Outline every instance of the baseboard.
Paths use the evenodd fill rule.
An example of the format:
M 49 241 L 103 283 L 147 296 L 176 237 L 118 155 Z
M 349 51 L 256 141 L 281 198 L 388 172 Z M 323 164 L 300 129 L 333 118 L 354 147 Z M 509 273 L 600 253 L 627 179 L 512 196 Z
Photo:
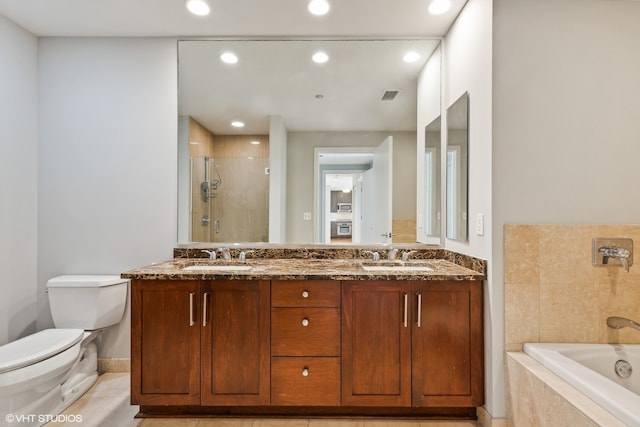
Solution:
M 490 414 L 486 410 L 484 407 L 477 407 L 478 427 L 507 427 L 507 419 L 492 418 Z
M 131 364 L 129 358 L 98 358 L 97 362 L 98 364 L 98 371 L 100 374 L 105 373 L 131 373 Z

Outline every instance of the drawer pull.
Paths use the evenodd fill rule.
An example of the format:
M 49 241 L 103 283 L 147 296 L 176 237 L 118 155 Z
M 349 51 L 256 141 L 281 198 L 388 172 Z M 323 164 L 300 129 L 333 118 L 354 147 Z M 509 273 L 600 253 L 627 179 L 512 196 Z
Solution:
M 207 302 L 209 294 L 208 292 L 205 292 L 203 298 L 203 321 L 202 326 L 205 327 L 207 326 Z
M 190 313 L 189 318 L 190 316 L 190 326 L 194 326 L 195 322 L 194 317 L 194 297 L 195 293 L 194 292 L 190 292 L 189 299 Z
M 419 327 L 420 329 L 421 325 L 422 319 L 421 320 L 422 314 L 422 297 L 421 293 L 417 293 L 417 327 Z
M 305 289 L 302 293 L 302 297 L 304 298 L 308 298 L 309 296 L 309 292 L 306 290 Z
M 309 369 L 305 367 L 306 368 L 303 368 L 302 372 L 302 376 L 306 377 L 309 376 Z
M 302 322 L 302 325 L 306 327 L 307 326 L 309 325 L 309 320 L 307 318 L 303 318 L 301 324 Z
M 403 322 L 403 325 L 406 329 L 408 326 L 408 294 L 406 293 L 403 294 L 404 302 Z

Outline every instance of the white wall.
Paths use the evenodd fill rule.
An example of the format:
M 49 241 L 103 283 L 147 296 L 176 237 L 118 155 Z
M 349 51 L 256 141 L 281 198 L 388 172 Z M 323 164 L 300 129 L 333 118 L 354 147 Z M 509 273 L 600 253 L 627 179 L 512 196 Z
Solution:
M 38 172 L 37 133 L 37 38 L 0 15 L 0 237 L 0 334 L 0 345 L 35 332 L 37 313 L 37 179 Z
M 491 217 L 493 213 L 492 202 L 492 98 L 492 0 L 469 0 L 467 4 L 445 38 L 443 55 L 444 63 L 443 96 L 446 109 L 466 91 L 469 93 L 469 184 L 468 208 L 469 236 L 468 242 L 458 242 L 445 239 L 444 245 L 447 249 L 488 260 L 488 277 L 485 288 L 485 370 L 486 408 L 494 417 L 502 418 L 505 414 L 503 355 L 504 343 L 504 319 L 503 286 L 494 281 L 495 266 L 491 250 L 493 242 Z M 477 214 L 483 214 L 485 219 L 483 237 L 475 233 L 475 219 Z M 446 116 L 443 110 L 443 117 L 446 124 Z
M 45 285 L 49 278 L 62 274 L 118 274 L 129 269 L 170 258 L 176 241 L 177 183 L 177 68 L 176 41 L 169 39 L 105 39 L 45 38 L 39 40 L 39 153 L 38 196 L 38 330 L 52 325 Z M 104 357 L 129 357 L 129 312 L 126 319 L 103 339 L 99 356 Z
M 303 212 L 313 212 L 314 208 L 313 198 L 314 190 L 314 147 L 375 147 L 381 144 L 387 136 L 392 135 L 394 139 L 394 159 L 393 164 L 394 174 L 393 193 L 394 191 L 393 214 L 394 219 L 415 219 L 415 204 L 416 182 L 415 178 L 416 162 L 415 158 L 416 134 L 412 132 L 288 132 L 287 162 L 287 217 L 286 230 L 287 242 L 300 243 L 312 243 L 314 238 L 313 227 L 314 221 L 303 221 Z
M 493 284 L 503 287 L 504 225 L 512 223 L 546 224 L 635 223 L 640 222 L 640 199 L 636 196 L 639 181 L 640 137 L 640 57 L 637 53 L 637 42 L 640 38 L 640 3 L 631 1 L 585 0 L 545 1 L 535 0 L 494 0 L 493 69 L 493 248 L 492 260 Z M 503 310 L 500 305 L 494 311 Z

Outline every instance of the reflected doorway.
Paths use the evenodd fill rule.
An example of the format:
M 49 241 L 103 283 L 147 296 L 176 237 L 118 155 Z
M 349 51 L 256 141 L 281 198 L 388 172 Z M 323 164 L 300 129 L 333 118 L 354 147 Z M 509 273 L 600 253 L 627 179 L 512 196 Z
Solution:
M 314 149 L 314 209 L 316 221 L 314 225 L 314 241 L 318 243 L 391 243 L 391 213 L 392 159 L 393 141 L 390 135 L 377 147 L 358 147 L 344 148 L 340 147 L 318 148 Z

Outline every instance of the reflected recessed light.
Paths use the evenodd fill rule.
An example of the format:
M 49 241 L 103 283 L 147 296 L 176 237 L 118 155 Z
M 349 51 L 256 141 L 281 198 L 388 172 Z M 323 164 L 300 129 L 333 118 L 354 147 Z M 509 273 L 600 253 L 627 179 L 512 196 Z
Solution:
M 308 10 L 313 14 L 319 16 L 324 15 L 329 12 L 330 7 L 329 3 L 325 0 L 311 0 L 308 5 Z
M 449 0 L 432 0 L 428 8 L 429 13 L 436 15 L 441 14 L 442 14 L 448 11 L 451 5 L 451 1 Z
M 204 16 L 210 14 L 210 8 L 206 1 L 202 0 L 186 0 L 185 4 L 188 10 L 193 14 L 200 16 Z
M 403 60 L 404 62 L 411 63 L 418 61 L 420 58 L 420 54 L 414 51 L 409 51 L 411 52 L 408 52 L 404 55 Z
M 320 51 L 318 52 L 317 52 L 312 56 L 312 60 L 317 63 L 325 63 L 329 60 L 329 56 L 324 52 Z
M 243 122 L 239 121 L 232 121 L 231 124 L 231 126 L 238 128 L 244 127 L 246 125 Z
M 251 142 L 250 140 L 250 144 L 255 145 L 260 145 L 261 143 L 261 142 L 256 140 L 252 140 Z
M 228 52 L 224 52 L 226 53 L 221 54 L 220 59 L 224 62 L 228 64 L 234 64 L 238 62 L 238 58 L 234 53 Z

